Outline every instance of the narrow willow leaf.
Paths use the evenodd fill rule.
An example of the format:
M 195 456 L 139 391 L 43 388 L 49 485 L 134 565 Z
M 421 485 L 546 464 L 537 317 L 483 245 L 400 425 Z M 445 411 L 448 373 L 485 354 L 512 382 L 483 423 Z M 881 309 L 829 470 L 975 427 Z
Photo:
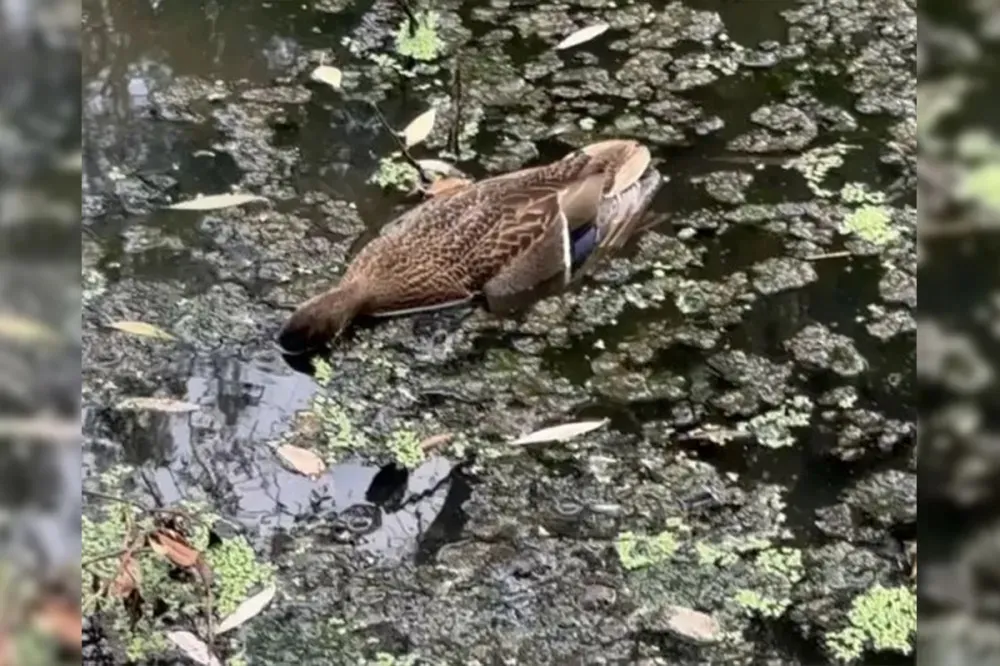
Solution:
M 18 342 L 49 344 L 57 344 L 62 342 L 62 338 L 58 332 L 42 322 L 9 312 L 0 312 L 0 339 L 6 339 Z
M 436 110 L 431 108 L 414 119 L 402 132 L 407 148 L 411 147 L 425 140 L 430 134 L 433 128 L 436 117 Z
M 609 25 L 603 22 L 583 28 L 569 35 L 553 48 L 557 50 L 567 49 L 581 44 L 591 40 L 602 34 L 609 29 Z
M 315 453 L 306 449 L 289 444 L 285 444 L 277 448 L 275 451 L 285 464 L 295 471 L 312 478 L 319 477 L 326 470 L 326 466 L 323 460 Z
M 265 198 L 257 195 L 232 193 L 234 194 L 223 194 L 203 196 L 190 200 L 174 204 L 168 207 L 174 210 L 193 210 L 200 211 L 220 209 L 242 205 L 251 202 L 264 202 L 269 201 Z
M 563 441 L 577 437 L 597 429 L 605 425 L 609 420 L 604 419 L 599 421 L 583 421 L 545 428 L 521 437 L 510 443 L 514 445 L 523 445 L 557 441 Z
M 196 411 L 200 409 L 200 405 L 170 398 L 160 397 L 130 397 L 122 400 L 116 405 L 116 409 L 126 411 L 154 411 L 168 413 L 184 413 Z
M 185 631 L 171 631 L 166 634 L 168 639 L 172 642 L 187 656 L 202 666 L 221 666 L 221 662 L 212 654 L 208 646 L 202 640 L 192 633 Z
M 340 89 L 342 81 L 342 72 L 338 68 L 324 65 L 318 67 L 311 73 L 310 78 L 315 81 L 328 85 L 335 89 Z
M 222 620 L 215 632 L 217 636 L 231 630 L 245 623 L 260 613 L 271 601 L 275 595 L 276 591 L 275 585 L 271 584 L 255 595 L 242 602 L 229 616 Z
M 135 335 L 170 341 L 176 340 L 176 337 L 154 325 L 137 321 L 117 321 L 109 324 L 110 327 L 123 332 Z

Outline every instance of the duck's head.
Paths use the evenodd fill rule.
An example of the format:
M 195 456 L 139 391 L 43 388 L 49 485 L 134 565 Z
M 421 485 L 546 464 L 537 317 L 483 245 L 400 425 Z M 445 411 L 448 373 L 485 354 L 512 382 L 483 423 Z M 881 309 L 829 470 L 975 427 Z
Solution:
M 283 324 L 277 334 L 276 341 L 286 355 L 294 355 L 314 353 L 321 350 L 342 334 L 362 308 L 363 301 L 360 297 L 360 290 L 354 285 L 342 285 L 309 299 L 296 308 Z

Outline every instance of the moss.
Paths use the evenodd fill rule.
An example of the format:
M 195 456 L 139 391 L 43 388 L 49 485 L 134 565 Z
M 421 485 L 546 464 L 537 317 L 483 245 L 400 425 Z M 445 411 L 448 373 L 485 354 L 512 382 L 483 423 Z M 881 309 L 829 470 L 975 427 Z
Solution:
M 886 206 L 864 205 L 855 210 L 844 222 L 843 231 L 852 233 L 863 239 L 876 245 L 885 245 L 898 237 L 899 232 L 891 227 L 891 216 Z
M 409 19 L 403 21 L 397 30 L 395 38 L 396 50 L 401 56 L 410 57 L 419 61 L 427 61 L 434 60 L 443 50 L 444 44 L 438 33 L 439 16 L 436 12 L 429 11 L 416 13 L 417 22 L 416 29 L 412 31 Z
M 368 180 L 382 188 L 394 188 L 402 190 L 408 190 L 413 188 L 419 180 L 419 174 L 415 167 L 401 159 L 401 155 L 397 152 L 380 160 L 378 169 Z
M 886 588 L 878 584 L 854 599 L 848 618 L 849 626 L 826 636 L 826 647 L 837 661 L 848 662 L 859 659 L 867 648 L 879 651 L 892 651 L 910 655 L 913 649 L 913 640 L 917 625 L 917 606 L 916 595 L 911 589 L 903 587 Z
M 676 552 L 678 544 L 675 534 L 668 529 L 655 535 L 639 535 L 629 531 L 621 533 L 616 540 L 616 549 L 623 568 L 630 570 L 640 569 L 656 565 L 666 561 Z

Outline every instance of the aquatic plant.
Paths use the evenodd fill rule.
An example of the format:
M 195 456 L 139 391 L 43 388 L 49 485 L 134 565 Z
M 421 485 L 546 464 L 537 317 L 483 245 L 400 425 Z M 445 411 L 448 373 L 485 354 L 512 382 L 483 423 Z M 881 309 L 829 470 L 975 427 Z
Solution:
M 864 240 L 877 245 L 884 245 L 899 237 L 899 232 L 891 227 L 891 216 L 887 207 L 872 205 L 865 205 L 858 208 L 846 218 L 842 230 L 856 235 Z
M 443 51 L 444 43 L 438 34 L 439 14 L 433 11 L 424 11 L 415 13 L 416 24 L 414 28 L 409 17 L 401 23 L 397 30 L 395 38 L 396 49 L 399 55 L 412 58 L 419 61 L 429 61 L 434 59 Z
M 761 551 L 754 562 L 756 576 L 755 589 L 741 588 L 735 594 L 735 602 L 745 609 L 764 617 L 779 618 L 791 604 L 790 591 L 804 576 L 801 551 L 794 548 L 774 548 Z
M 917 601 L 914 591 L 905 587 L 886 588 L 877 583 L 868 591 L 854 599 L 847 618 L 850 626 L 827 635 L 825 643 L 832 656 L 840 662 L 850 662 L 859 659 L 867 648 L 879 651 L 892 651 L 910 655 L 913 649 L 913 640 L 917 625 Z
M 682 522 L 676 519 L 668 520 L 667 529 L 655 535 L 642 535 L 629 531 L 623 532 L 617 537 L 615 545 L 622 566 L 627 570 L 641 569 L 659 564 L 669 559 L 676 551 L 678 547 L 678 542 L 674 532 L 685 528 Z
M 975 202 L 995 213 L 1000 213 L 1000 162 L 993 162 L 971 169 L 961 179 L 958 189 L 958 195 L 960 199 Z
M 769 448 L 781 448 L 793 445 L 796 440 L 790 429 L 809 426 L 813 405 L 812 401 L 805 395 L 793 397 L 788 403 L 782 405 L 778 408 L 753 417 L 746 425 L 749 430 L 755 437 L 759 443 Z
M 403 160 L 401 154 L 397 152 L 389 156 L 380 159 L 378 168 L 369 178 L 369 182 L 384 188 L 394 188 L 402 190 L 412 189 L 419 180 L 419 173 L 415 167 Z

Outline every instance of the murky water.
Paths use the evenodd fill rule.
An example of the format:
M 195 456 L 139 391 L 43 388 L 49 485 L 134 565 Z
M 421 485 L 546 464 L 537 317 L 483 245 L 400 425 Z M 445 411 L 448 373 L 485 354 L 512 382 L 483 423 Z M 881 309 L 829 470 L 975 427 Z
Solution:
M 285 2 L 197 2 L 84 0 L 85 263 L 102 282 L 95 322 L 137 318 L 179 331 L 185 342 L 166 352 L 154 346 L 123 352 L 111 341 L 88 347 L 87 475 L 120 461 L 144 467 L 143 487 L 168 503 L 184 497 L 208 496 L 222 503 L 224 515 L 264 542 L 296 526 L 303 515 L 361 516 L 367 532 L 356 547 L 393 560 L 416 552 L 423 559 L 463 533 L 469 489 L 444 458 L 434 458 L 405 481 L 422 501 L 392 512 L 371 498 L 389 479 L 378 467 L 343 463 L 317 483 L 283 470 L 266 445 L 286 432 L 295 412 L 306 407 L 316 389 L 313 379 L 288 367 L 270 344 L 275 327 L 296 301 L 336 274 L 344 259 L 394 215 L 403 197 L 378 190 L 366 180 L 393 145 L 367 106 L 310 83 L 308 96 L 299 96 L 312 50 L 345 64 L 353 58 L 345 37 L 360 43 L 399 21 L 390 3 L 353 3 L 337 14 Z M 769 67 L 720 69 L 711 83 L 668 94 L 687 100 L 722 126 L 690 132 L 696 121 L 678 121 L 683 138 L 650 144 L 669 180 L 651 211 L 665 234 L 691 226 L 704 230 L 686 238 L 699 260 L 681 268 L 683 280 L 719 283 L 785 253 L 790 238 L 811 242 L 801 229 L 735 222 L 719 235 L 714 230 L 730 210 L 707 192 L 700 178 L 723 170 L 754 176 L 738 204 L 767 206 L 812 198 L 802 174 L 784 165 L 798 150 L 748 154 L 729 142 L 755 128 L 750 112 L 783 99 L 799 76 L 793 59 Z M 663 345 L 643 371 L 704 380 L 710 392 L 729 390 L 708 365 L 711 356 L 726 348 L 793 364 L 813 400 L 840 384 L 837 377 L 807 377 L 785 343 L 806 325 L 815 322 L 851 339 L 869 367 L 855 383 L 861 404 L 886 418 L 908 421 L 913 406 L 912 332 L 883 341 L 866 333 L 866 308 L 879 300 L 883 263 L 877 255 L 815 260 L 816 280 L 793 290 L 757 295 L 709 350 Z M 802 432 L 796 447 L 771 449 L 754 444 L 717 447 L 686 443 L 673 447 L 712 465 L 720 475 L 733 474 L 749 492 L 765 483 L 783 487 L 791 545 L 815 545 L 825 539 L 814 524 L 816 511 L 834 504 L 859 475 L 907 466 L 908 447 L 848 464 L 822 456 L 837 440 L 836 426 Z M 680 328 L 701 315 L 683 312 L 672 297 L 648 307 L 631 306 L 565 344 L 532 343 L 545 371 L 590 396 L 574 415 L 609 415 L 614 430 L 635 435 L 670 419 L 680 401 L 662 397 L 615 398 L 591 389 L 605 351 L 644 342 L 653 326 Z M 578 103 L 566 92 L 543 112 L 491 105 L 484 110 L 461 167 L 480 177 L 492 166 L 557 159 L 569 149 L 560 134 L 525 142 L 503 114 L 523 114 L 553 128 L 597 108 L 610 119 L 635 108 L 623 96 L 592 94 Z M 791 0 L 759 3 L 687 0 L 690 9 L 720 13 L 726 40 L 684 41 L 669 49 L 677 59 L 721 42 L 772 53 L 789 38 L 785 12 L 801 5 Z M 899 174 L 879 159 L 890 122 L 878 114 L 851 123 L 822 122 L 813 146 L 843 142 L 860 146 L 848 155 L 838 177 L 882 192 Z M 225 216 L 162 210 L 171 201 L 227 190 L 239 183 L 281 200 L 237 228 Z M 447 71 L 393 80 L 380 107 L 391 125 L 400 127 L 426 107 L 425 91 Z M 138 415 L 111 409 L 110 399 L 156 392 L 203 406 L 192 415 Z M 447 4 L 477 39 L 499 39 L 481 11 L 497 6 L 511 17 L 530 15 L 531 7 L 520 3 L 456 2 Z M 616 71 L 631 54 L 613 46 L 631 31 L 614 27 L 607 38 L 566 60 Z M 817 72 L 800 85 L 816 101 L 847 113 L 855 102 L 839 78 Z M 520 68 L 544 60 L 549 44 L 532 32 L 503 42 L 501 52 Z M 524 337 L 484 334 L 475 351 L 484 359 Z M 735 420 L 726 410 L 709 406 L 693 424 Z M 565 85 L 556 67 L 536 85 Z M 651 13 L 677 12 L 679 5 L 654 1 Z M 435 521 L 446 536 L 421 536 Z M 274 219 L 287 220 L 289 231 L 273 232 Z M 533 420 L 566 418 L 538 411 Z M 424 404 L 449 404 L 446 393 Z M 814 647 L 787 647 L 800 656 Z M 839 239 L 823 251 L 842 251 Z M 349 202 L 332 210 L 326 201 Z

